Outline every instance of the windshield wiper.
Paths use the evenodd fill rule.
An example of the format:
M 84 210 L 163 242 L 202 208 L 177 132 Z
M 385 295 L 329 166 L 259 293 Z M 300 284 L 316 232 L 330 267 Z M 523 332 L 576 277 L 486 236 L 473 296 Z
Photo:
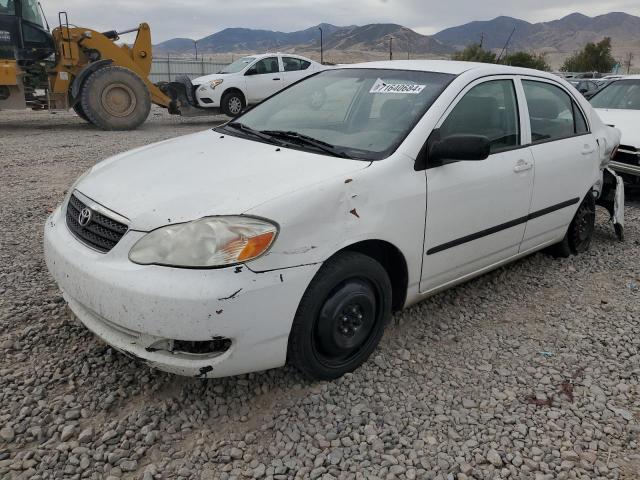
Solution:
M 337 157 L 344 158 L 353 158 L 339 148 L 331 144 L 297 132 L 291 131 L 269 130 L 264 130 L 259 133 L 265 134 L 271 137 L 277 137 L 293 141 L 300 144 L 311 146 Z
M 256 130 L 242 123 L 238 122 L 230 122 L 225 125 L 225 127 L 230 127 L 252 136 L 266 141 L 270 143 L 275 143 L 283 146 L 287 144 L 279 141 L 272 136 L 267 133 Z

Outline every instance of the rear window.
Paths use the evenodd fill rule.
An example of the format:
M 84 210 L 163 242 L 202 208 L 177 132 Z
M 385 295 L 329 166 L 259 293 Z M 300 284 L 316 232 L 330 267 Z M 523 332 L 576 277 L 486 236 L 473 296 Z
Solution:
M 619 109 L 640 110 L 640 79 L 636 80 L 619 80 L 609 85 L 591 99 L 591 103 L 595 108 L 612 109 Z

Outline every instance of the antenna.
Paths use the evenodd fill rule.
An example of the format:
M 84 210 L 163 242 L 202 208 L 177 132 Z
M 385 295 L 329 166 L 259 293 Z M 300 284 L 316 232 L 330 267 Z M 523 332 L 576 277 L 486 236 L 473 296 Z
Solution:
M 496 63 L 500 63 L 500 61 L 508 46 L 516 30 L 516 28 L 514 27 L 505 44 L 496 62 Z

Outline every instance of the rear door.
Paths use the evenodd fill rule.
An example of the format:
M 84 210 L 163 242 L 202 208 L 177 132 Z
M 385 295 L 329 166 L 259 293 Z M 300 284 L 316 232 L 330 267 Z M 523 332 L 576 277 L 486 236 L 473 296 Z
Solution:
M 300 58 L 294 57 L 283 56 L 282 59 L 284 71 L 283 72 L 283 81 L 285 87 L 290 85 L 304 78 L 312 73 L 311 67 L 311 63 L 308 61 Z
M 427 292 L 506 259 L 517 254 L 523 237 L 533 184 L 533 161 L 529 149 L 523 146 L 520 118 L 523 113 L 517 98 L 514 78 L 501 76 L 477 81 L 464 90 L 439 123 L 440 138 L 457 134 L 486 135 L 491 141 L 491 154 L 486 160 L 458 162 L 427 169 L 427 214 L 421 292 Z
M 535 78 L 522 78 L 522 85 L 527 107 L 526 122 L 530 125 L 531 149 L 535 163 L 535 180 L 529 216 L 521 251 L 525 251 L 547 243 L 562 239 L 580 203 L 590 190 L 594 177 L 594 169 L 598 168 L 599 149 L 595 136 L 590 132 L 586 118 L 579 104 L 563 86 L 550 80 Z
M 250 104 L 255 104 L 274 94 L 283 88 L 283 83 L 282 74 L 277 56 L 263 58 L 256 62 L 253 66 L 249 68 L 245 74 L 247 93 L 246 91 L 247 102 Z

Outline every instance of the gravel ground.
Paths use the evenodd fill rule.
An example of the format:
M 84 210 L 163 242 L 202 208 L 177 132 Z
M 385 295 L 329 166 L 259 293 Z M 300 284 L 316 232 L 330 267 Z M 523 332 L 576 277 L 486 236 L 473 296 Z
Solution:
M 181 378 L 154 371 L 111 350 L 71 319 L 56 286 L 46 271 L 42 253 L 42 227 L 47 216 L 76 176 L 100 159 L 133 147 L 210 127 L 211 119 L 188 120 L 169 118 L 156 110 L 149 123 L 137 132 L 109 133 L 94 130 L 73 116 L 2 112 L 0 116 L 0 221 L 0 479 L 108 478 L 178 478 L 211 479 L 243 478 L 382 479 L 640 479 L 640 202 L 630 203 L 627 210 L 627 242 L 617 244 L 605 215 L 600 213 L 592 251 L 564 261 L 538 254 L 432 298 L 395 316 L 375 356 L 356 372 L 332 383 L 310 383 L 290 368 L 220 380 Z

